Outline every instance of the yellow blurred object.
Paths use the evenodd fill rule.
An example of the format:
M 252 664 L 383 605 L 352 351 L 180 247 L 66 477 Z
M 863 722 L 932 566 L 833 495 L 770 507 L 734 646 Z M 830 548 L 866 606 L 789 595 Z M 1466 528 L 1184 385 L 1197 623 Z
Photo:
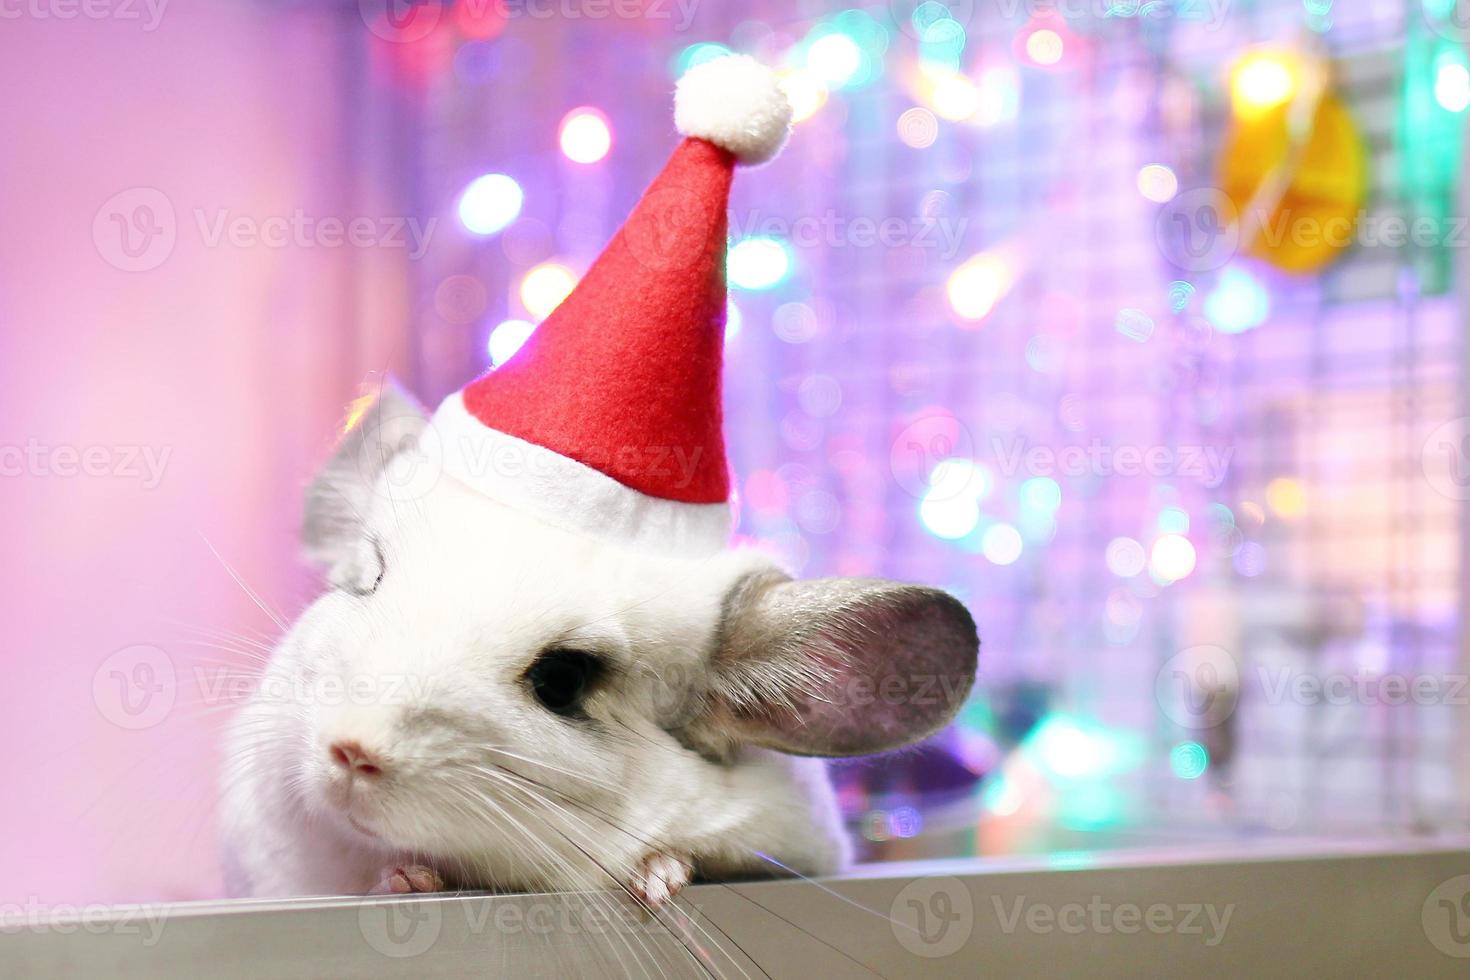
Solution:
M 375 385 L 369 389 L 366 385 L 360 395 L 350 402 L 346 412 L 342 430 L 343 434 L 350 432 L 360 421 L 368 409 L 374 404 L 381 390 L 379 386 Z
M 967 321 L 980 321 L 988 317 L 998 302 L 1010 291 L 1016 280 L 1015 262 L 1006 248 L 996 248 L 973 256 L 955 269 L 948 279 L 946 291 L 952 308 L 957 316 Z
M 1289 520 L 1301 517 L 1307 510 L 1307 499 L 1305 489 L 1299 480 L 1287 477 L 1281 477 L 1271 481 L 1267 486 L 1266 495 L 1268 505 L 1278 516 Z
M 1301 79 L 1301 62 L 1292 52 L 1274 49 L 1262 49 L 1250 53 L 1240 59 L 1233 68 L 1231 74 L 1232 105 L 1236 116 L 1243 118 L 1257 118 L 1273 109 L 1289 104 L 1298 91 Z
M 1367 188 L 1367 153 L 1361 132 L 1340 98 L 1328 86 L 1326 65 L 1282 51 L 1270 50 L 1247 53 L 1232 71 L 1233 126 L 1225 141 L 1220 164 L 1220 186 L 1239 214 L 1242 250 L 1289 272 L 1306 273 L 1323 268 L 1353 243 Z

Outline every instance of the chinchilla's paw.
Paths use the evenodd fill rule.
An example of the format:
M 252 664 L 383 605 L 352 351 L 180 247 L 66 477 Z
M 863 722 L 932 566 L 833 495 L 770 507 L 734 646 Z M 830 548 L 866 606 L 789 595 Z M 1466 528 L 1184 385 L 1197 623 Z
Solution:
M 375 895 L 388 895 L 438 892 L 445 890 L 444 881 L 437 872 L 428 867 L 420 865 L 396 865 L 385 869 L 378 883 L 368 894 Z
M 650 912 L 656 913 L 667 903 L 672 901 L 691 879 L 693 871 L 692 862 L 685 856 L 660 852 L 655 852 L 646 856 L 635 869 L 629 888 L 635 899 Z

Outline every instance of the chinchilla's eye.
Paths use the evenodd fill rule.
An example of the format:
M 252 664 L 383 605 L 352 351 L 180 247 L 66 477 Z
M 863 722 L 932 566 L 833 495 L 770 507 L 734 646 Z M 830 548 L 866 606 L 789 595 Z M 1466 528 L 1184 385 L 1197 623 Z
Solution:
M 597 655 L 572 649 L 552 648 L 541 653 L 526 673 L 526 679 L 536 699 L 549 710 L 560 715 L 573 715 L 579 712 L 581 705 L 603 668 L 603 662 Z

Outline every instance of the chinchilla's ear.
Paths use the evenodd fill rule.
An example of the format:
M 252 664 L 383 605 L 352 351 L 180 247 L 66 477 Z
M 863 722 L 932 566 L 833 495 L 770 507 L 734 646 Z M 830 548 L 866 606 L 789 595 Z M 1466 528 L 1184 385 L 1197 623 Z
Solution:
M 307 491 L 302 536 L 303 549 L 309 558 L 332 568 L 354 559 L 362 545 L 365 521 L 379 487 L 379 479 L 406 456 L 417 452 L 419 438 L 429 424 L 424 409 L 390 377 L 353 405 L 342 436 L 333 453 L 316 474 Z
M 941 590 L 874 579 L 834 578 L 797 582 L 775 572 L 756 572 L 743 578 L 728 592 L 710 675 L 704 732 L 726 743 L 756 744 L 792 754 L 833 757 L 863 755 L 897 749 L 923 739 L 948 724 L 968 696 L 976 675 L 979 641 L 973 617 L 959 601 Z

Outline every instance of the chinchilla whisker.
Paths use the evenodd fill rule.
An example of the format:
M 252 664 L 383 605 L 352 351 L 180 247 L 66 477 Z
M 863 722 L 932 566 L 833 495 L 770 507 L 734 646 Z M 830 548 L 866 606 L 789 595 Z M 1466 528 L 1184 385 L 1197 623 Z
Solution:
M 191 666 L 198 667 L 205 666 L 226 672 L 224 677 L 233 678 L 237 677 L 252 680 L 258 680 L 263 674 L 262 668 L 266 667 L 269 662 L 265 660 L 256 661 L 252 659 L 242 663 L 232 660 L 208 656 L 198 656 L 191 659 Z
M 213 623 L 205 622 L 194 622 L 170 618 L 165 618 L 165 622 L 183 629 L 202 634 L 225 635 L 237 635 L 265 641 L 269 639 L 269 635 L 247 626 L 238 627 L 238 631 L 233 629 L 227 630 Z
M 539 802 L 544 805 L 549 806 L 557 810 L 570 819 L 575 820 L 583 827 L 590 844 L 594 839 L 590 827 L 582 820 L 563 808 L 549 800 L 534 793 L 533 790 L 524 786 L 520 786 L 521 791 L 530 795 Z M 645 839 L 638 835 L 629 832 L 614 822 L 603 816 L 603 820 L 615 829 L 620 831 L 626 834 L 632 838 L 655 850 L 661 849 L 660 845 L 656 844 Z M 557 792 L 549 787 L 540 786 L 533 781 L 517 773 L 502 769 L 503 772 L 518 779 L 532 787 L 544 789 L 553 792 Z M 712 943 L 717 949 L 720 945 L 719 942 L 705 930 L 699 924 L 697 920 L 691 919 L 691 923 L 698 928 L 704 933 L 706 939 Z M 730 942 L 734 943 L 734 940 L 725 933 L 723 929 L 719 929 L 718 925 L 710 921 L 710 924 L 720 931 Z M 759 965 L 746 953 L 744 949 L 735 944 L 746 957 L 748 959 L 760 969 Z M 578 802 L 567 798 L 571 804 L 581 806 Z M 646 910 L 653 914 L 657 914 L 650 908 L 644 906 Z M 742 975 L 748 976 L 742 967 L 740 967 Z M 590 806 L 582 807 L 582 808 L 593 810 Z M 734 962 L 733 958 L 725 954 L 729 958 Z M 762 968 L 761 973 L 766 974 Z M 573 843 L 569 839 L 568 843 Z M 559 793 L 556 795 L 564 795 Z M 738 961 L 736 964 L 739 967 Z
M 282 617 L 272 610 L 256 592 L 248 586 L 235 570 L 223 557 L 208 539 L 201 532 L 201 538 L 206 546 L 248 598 L 282 631 L 287 631 L 289 627 Z
M 890 917 L 845 897 L 809 877 L 805 876 L 754 848 L 745 848 L 753 855 L 772 864 L 788 874 L 807 882 L 835 898 L 896 925 Z M 851 956 L 754 899 L 735 889 L 733 885 L 721 883 L 724 888 L 746 901 L 757 906 L 806 935 L 850 960 Z M 642 838 L 616 823 L 609 815 L 581 801 L 566 798 L 569 804 L 592 812 L 614 828 L 637 839 Z M 875 972 L 858 961 L 851 960 L 870 972 Z M 542 787 L 553 792 L 549 787 Z
M 535 863 L 541 866 L 548 881 L 572 877 L 572 869 L 569 863 L 543 840 L 535 835 L 496 801 L 488 796 L 474 791 L 469 787 L 454 784 L 450 787 L 462 795 L 470 804 L 486 806 L 503 820 L 544 857 L 535 858 Z M 622 938 L 631 956 L 636 956 L 627 940 Z M 470 816 L 477 817 L 481 815 L 469 809 Z
M 857 909 L 882 919 L 895 926 L 902 926 L 898 922 L 882 912 L 868 907 L 847 897 L 824 885 L 818 880 L 802 874 L 783 863 L 758 850 L 749 849 L 754 856 L 778 868 L 787 874 L 814 886 L 833 897 Z M 745 896 L 741 895 L 749 901 L 754 901 Z
M 657 911 L 644 901 L 624 882 L 622 878 L 586 849 L 559 828 L 551 827 L 552 832 L 581 854 L 590 863 L 597 868 L 611 880 L 617 888 L 627 895 L 630 899 L 647 913 L 657 919 L 658 915 Z M 711 977 L 716 976 L 713 972 L 690 944 L 690 940 L 682 934 L 682 930 L 668 928 L 669 934 L 677 940 L 691 956 Z M 521 786 L 516 788 L 538 802 L 547 804 L 551 802 L 541 798 L 527 787 Z M 508 782 L 506 786 L 514 786 Z
M 492 747 L 491 751 L 508 758 L 539 767 L 589 783 L 603 789 L 611 791 L 617 789 L 616 785 L 589 775 L 571 770 L 515 753 L 499 747 Z
M 232 654 L 250 664 L 263 667 L 270 663 L 270 656 L 250 649 L 232 647 L 222 642 L 200 641 L 192 641 L 191 645 L 206 649 Z M 196 656 L 190 659 L 195 663 L 214 663 L 237 667 L 241 665 L 237 662 L 232 660 L 223 660 L 202 656 Z
M 250 633 L 224 629 L 202 624 L 191 623 L 179 620 L 165 619 L 164 621 L 180 630 L 197 638 L 218 640 L 238 643 L 267 654 L 273 652 L 276 641 L 275 637 L 261 633 Z
M 891 923 L 892 919 L 882 913 L 857 903 L 757 850 L 747 848 L 753 855 L 778 867 L 786 873 L 812 884 L 833 897 Z M 829 948 L 862 967 L 868 972 L 877 974 L 865 965 L 854 959 L 850 955 L 771 909 L 728 884 L 722 884 L 725 888 L 745 901 L 755 905 L 816 941 Z M 569 805 L 591 812 L 613 828 L 651 847 L 659 847 L 657 843 L 648 840 L 622 826 L 605 813 L 584 802 L 567 797 L 550 787 L 540 786 L 543 790 L 562 796 Z M 528 778 L 517 774 L 512 774 L 524 781 Z
M 616 920 L 618 909 L 612 897 L 613 893 L 609 890 L 595 889 L 583 896 L 585 900 L 597 902 L 606 910 L 610 920 Z M 553 832 L 582 853 L 587 860 L 593 864 L 615 884 L 622 884 L 622 879 L 605 865 L 595 859 L 563 833 L 553 827 Z M 638 940 L 638 944 L 645 956 L 644 967 L 644 976 L 648 976 L 647 961 L 652 961 L 659 969 L 659 975 L 667 978 L 667 974 L 659 960 L 659 956 L 655 955 L 642 934 L 635 932 L 634 937 Z M 633 950 L 631 941 L 619 931 L 619 938 L 635 962 L 639 961 L 638 952 Z M 519 788 L 511 783 L 506 783 L 506 789 L 517 789 L 531 797 L 533 802 L 544 802 L 539 800 L 535 794 Z M 616 955 L 616 948 L 613 953 Z
M 663 909 L 657 909 L 625 888 L 638 906 L 677 938 L 683 936 L 693 942 L 697 941 L 693 936 L 686 933 L 684 924 L 673 918 L 673 913 Z M 715 948 L 728 960 L 734 963 L 741 974 L 749 980 L 749 975 L 734 957 L 724 950 L 718 938 L 710 933 L 697 917 L 691 916 L 687 918 L 688 925 L 699 931 L 704 941 Z M 562 808 L 556 807 L 570 819 L 576 819 L 581 828 L 581 833 L 590 846 L 595 846 L 595 838 L 591 827 Z M 738 944 L 711 920 L 706 920 L 728 941 L 740 948 Z M 705 963 L 702 957 L 695 958 L 706 972 L 712 972 L 712 968 Z M 694 951 L 680 938 L 681 945 L 693 955 Z M 556 830 L 565 838 L 568 837 L 564 831 Z M 522 792 L 531 792 L 523 788 Z M 675 905 L 671 899 L 670 906 Z M 746 952 L 741 948 L 742 954 Z M 750 958 L 746 953 L 746 959 Z
M 211 631 L 184 628 L 186 634 L 184 642 L 195 645 L 206 645 L 211 643 L 226 644 L 231 648 L 242 651 L 249 651 L 268 657 L 274 650 L 275 640 L 270 638 L 258 638 L 225 630 Z
M 561 877 L 568 878 L 571 868 L 563 856 L 558 854 L 543 841 L 533 837 L 519 821 L 514 821 L 517 828 L 521 830 L 531 843 L 548 855 L 553 873 L 562 872 Z M 543 804 L 547 802 L 521 788 L 501 774 L 486 770 L 485 774 L 490 782 L 507 789 L 518 789 L 530 797 L 534 804 Z M 592 894 L 591 898 L 602 903 L 608 910 L 610 914 L 615 915 L 617 910 L 609 899 L 599 891 Z M 584 856 L 606 874 L 616 881 L 620 880 L 611 871 L 583 851 Z M 502 808 L 492 800 L 485 800 L 489 805 L 502 812 Z M 639 942 L 646 952 L 651 954 L 643 938 L 639 936 Z M 622 937 L 631 954 L 636 956 L 627 941 L 626 937 Z M 551 881 L 557 880 L 554 874 L 547 878 Z

